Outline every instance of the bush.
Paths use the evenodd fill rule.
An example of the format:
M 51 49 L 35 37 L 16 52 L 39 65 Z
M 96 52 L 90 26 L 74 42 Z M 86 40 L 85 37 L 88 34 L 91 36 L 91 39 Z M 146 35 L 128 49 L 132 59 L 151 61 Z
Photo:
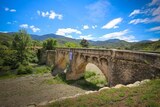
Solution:
M 86 79 L 96 75 L 96 73 L 94 72 L 89 71 L 85 71 L 84 79 L 85 78 Z
M 0 66 L 0 71 L 5 72 L 10 71 L 11 67 L 10 69 L 10 66 Z
M 30 74 L 34 71 L 33 70 L 32 66 L 28 66 L 20 65 L 17 70 L 17 74 L 19 75 L 24 74 Z
M 55 49 L 55 48 L 57 45 L 57 40 L 56 40 L 52 38 L 49 38 L 43 42 L 43 48 L 47 50 L 51 50 Z
M 41 74 L 51 72 L 51 67 L 45 66 L 41 66 L 39 67 L 35 67 L 34 69 L 34 73 L 37 74 Z

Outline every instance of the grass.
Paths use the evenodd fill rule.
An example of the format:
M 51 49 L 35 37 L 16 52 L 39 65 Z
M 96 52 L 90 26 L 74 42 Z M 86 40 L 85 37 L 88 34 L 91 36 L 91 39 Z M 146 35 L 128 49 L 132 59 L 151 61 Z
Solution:
M 43 65 L 41 66 L 35 66 L 33 69 L 33 73 L 36 74 L 43 74 L 51 72 L 51 67 Z
M 102 87 L 106 85 L 107 83 L 105 76 L 102 74 L 96 74 L 95 71 L 85 71 L 84 77 L 86 81 L 87 81 L 97 86 L 98 87 Z
M 59 74 L 57 75 L 51 79 L 48 79 L 44 81 L 44 83 L 51 84 L 66 84 L 76 86 L 82 88 L 86 90 L 97 90 L 101 87 L 97 87 L 96 85 L 89 82 L 84 79 L 86 78 L 83 77 L 77 80 L 66 80 L 66 78 L 65 74 Z
M 24 76 L 32 74 L 42 74 L 43 76 L 43 74 L 51 72 L 51 67 L 49 67 L 44 65 L 38 66 L 40 65 L 29 65 L 27 66 L 21 66 L 17 69 L 10 71 L 12 70 L 9 70 L 0 75 L 0 79 L 2 79 L 15 78 Z
M 138 87 L 134 87 L 130 88 L 125 87 L 117 89 L 114 89 L 114 88 L 101 91 L 101 92 L 94 93 L 87 95 L 83 95 L 76 98 L 72 98 L 60 101 L 55 102 L 47 106 L 52 107 L 90 107 L 102 107 L 111 106 L 115 107 L 119 106 L 124 107 L 122 106 L 133 107 L 160 107 L 160 79 L 156 79 L 149 82 Z
M 82 88 L 86 90 L 99 90 L 97 89 L 101 88 L 102 85 L 106 84 L 106 79 L 105 81 L 102 77 L 101 79 L 99 76 L 98 77 L 96 73 L 91 71 L 87 71 L 86 73 L 85 71 L 84 77 L 81 78 L 77 80 L 66 80 L 66 78 L 65 74 L 59 74 L 51 79 L 45 80 L 44 83 L 51 84 L 65 84 L 72 85 Z

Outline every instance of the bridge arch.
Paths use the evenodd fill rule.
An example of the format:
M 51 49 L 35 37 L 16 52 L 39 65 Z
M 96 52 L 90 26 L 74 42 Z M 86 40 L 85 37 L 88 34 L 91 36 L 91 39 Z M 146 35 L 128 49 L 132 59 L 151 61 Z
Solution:
M 83 54 L 78 54 L 80 55 L 75 55 L 73 56 L 73 60 L 71 62 L 71 66 L 70 66 L 72 71 L 67 71 L 67 79 L 70 80 L 70 79 L 75 80 L 80 78 L 84 76 L 86 65 L 87 67 L 87 64 L 91 63 L 95 65 L 99 68 L 106 78 L 107 82 L 108 80 L 108 86 L 110 83 L 110 76 L 111 78 L 108 64 L 108 60 L 104 58 L 101 58 L 97 56 L 91 56 Z

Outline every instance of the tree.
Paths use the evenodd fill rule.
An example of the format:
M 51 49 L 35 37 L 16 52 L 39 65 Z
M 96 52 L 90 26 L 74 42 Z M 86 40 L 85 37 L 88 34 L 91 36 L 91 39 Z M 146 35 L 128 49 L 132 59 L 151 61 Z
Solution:
M 81 46 L 87 48 L 89 47 L 89 43 L 86 39 L 82 39 L 80 43 Z
M 70 49 L 70 47 L 75 48 L 79 46 L 75 43 L 73 42 L 66 42 L 65 45 L 65 47 L 69 47 Z
M 19 30 L 19 32 L 12 35 L 14 36 L 12 44 L 13 49 L 17 51 L 17 58 L 18 60 L 21 64 L 25 61 L 27 61 L 27 54 L 29 47 L 31 39 L 29 35 L 25 30 Z
M 55 49 L 55 48 L 57 45 L 57 40 L 53 39 L 54 38 L 50 38 L 46 40 L 43 42 L 43 48 L 47 50 L 51 50 Z

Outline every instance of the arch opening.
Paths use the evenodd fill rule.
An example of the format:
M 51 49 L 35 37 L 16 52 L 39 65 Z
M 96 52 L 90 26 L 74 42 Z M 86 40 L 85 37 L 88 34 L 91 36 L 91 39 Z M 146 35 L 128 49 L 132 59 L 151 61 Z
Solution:
M 84 77 L 86 81 L 91 83 L 95 85 L 100 88 L 106 86 L 108 86 L 108 79 L 104 74 L 100 68 L 96 65 L 92 63 L 88 63 L 85 68 L 84 75 Z

